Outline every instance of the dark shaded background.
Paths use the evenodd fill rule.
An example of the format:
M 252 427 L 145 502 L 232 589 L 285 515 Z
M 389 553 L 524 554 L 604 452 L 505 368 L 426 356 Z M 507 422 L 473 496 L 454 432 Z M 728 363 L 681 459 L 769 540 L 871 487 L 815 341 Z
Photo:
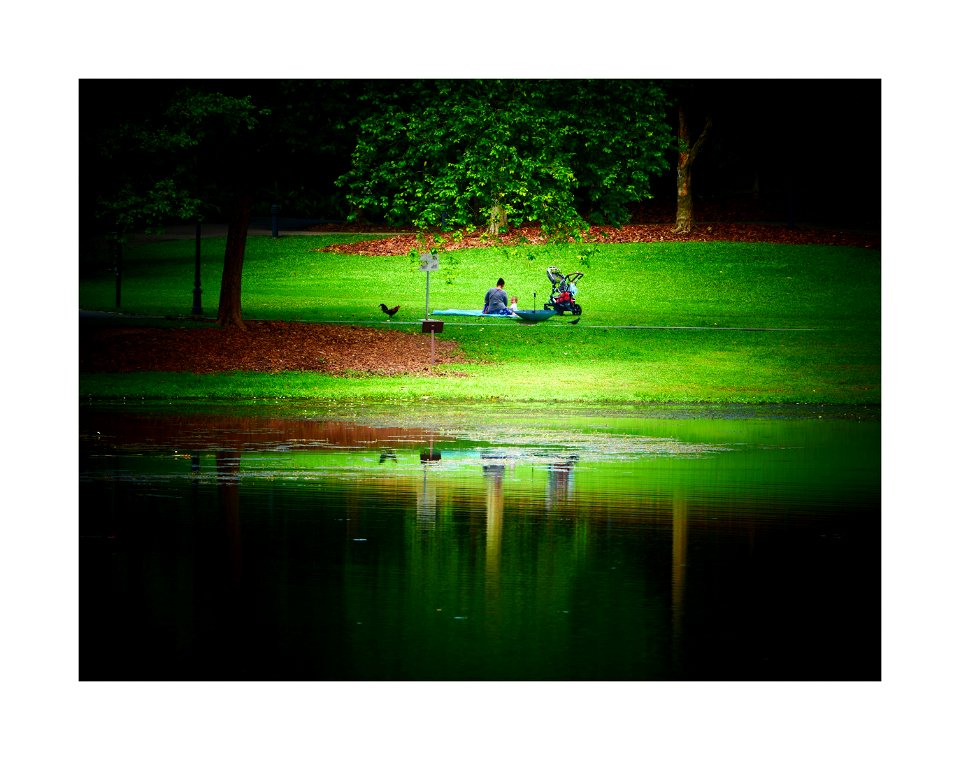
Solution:
M 669 91 L 686 102 L 692 141 L 710 114 L 713 128 L 694 166 L 695 222 L 733 221 L 875 229 L 880 226 L 881 84 L 879 79 L 799 79 L 705 80 L 666 81 Z M 93 147 L 100 132 L 123 122 L 149 120 L 163 101 L 184 85 L 197 85 L 235 95 L 248 94 L 280 115 L 290 101 L 309 106 L 310 122 L 303 124 L 303 135 L 312 135 L 310 150 L 286 151 L 281 143 L 274 146 L 267 176 L 261 179 L 272 197 L 259 196 L 253 213 L 265 216 L 276 202 L 285 216 L 343 222 L 348 210 L 335 181 L 348 168 L 362 106 L 358 97 L 371 80 L 80 80 L 80 167 L 81 227 L 89 229 L 102 176 Z M 654 199 L 635 206 L 633 223 L 672 222 L 676 207 L 676 179 L 672 170 L 654 181 Z M 675 132 L 676 110 L 669 115 Z M 376 80 L 380 88 L 391 80 Z

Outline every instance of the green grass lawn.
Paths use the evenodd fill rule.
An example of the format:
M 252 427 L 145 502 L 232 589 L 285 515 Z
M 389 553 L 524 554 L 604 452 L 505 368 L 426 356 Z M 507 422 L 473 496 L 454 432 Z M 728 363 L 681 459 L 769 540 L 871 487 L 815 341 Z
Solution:
M 659 243 L 655 244 L 553 245 L 445 252 L 430 280 L 430 309 L 481 308 L 484 293 L 501 275 L 523 308 L 541 307 L 551 291 L 545 272 L 547 265 L 585 272 L 578 295 L 584 314 L 576 327 L 564 316 L 538 324 L 447 316 L 442 337 L 457 340 L 470 362 L 441 368 L 434 377 L 332 378 L 315 373 L 196 375 L 191 374 L 81 375 L 81 397 L 258 398 L 483 399 L 636 402 L 646 401 L 880 403 L 880 257 L 876 251 L 842 247 L 723 243 Z M 317 248 L 358 236 L 250 237 L 245 258 L 243 293 L 244 319 L 345 321 L 416 332 L 424 315 L 426 277 L 413 257 L 368 257 L 316 252 Z M 127 247 L 124 260 L 122 307 L 128 313 L 186 317 L 192 305 L 194 241 L 168 241 Z M 224 241 L 210 238 L 202 243 L 202 281 L 206 314 L 215 314 Z M 80 308 L 114 310 L 113 276 L 105 272 L 80 281 Z M 402 307 L 391 324 L 378 308 L 381 302 Z

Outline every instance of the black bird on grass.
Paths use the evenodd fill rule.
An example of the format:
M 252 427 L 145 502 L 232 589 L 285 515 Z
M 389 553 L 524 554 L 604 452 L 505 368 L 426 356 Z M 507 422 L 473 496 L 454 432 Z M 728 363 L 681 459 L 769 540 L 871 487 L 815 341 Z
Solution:
M 399 309 L 399 305 L 392 308 L 388 308 L 385 304 L 381 303 L 380 306 L 381 310 L 389 317 L 391 317 L 395 315 Z

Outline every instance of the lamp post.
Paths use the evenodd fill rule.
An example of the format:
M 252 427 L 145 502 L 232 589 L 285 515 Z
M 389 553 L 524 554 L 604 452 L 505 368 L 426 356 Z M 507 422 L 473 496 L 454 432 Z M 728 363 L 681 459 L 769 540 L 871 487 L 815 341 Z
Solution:
M 202 315 L 203 311 L 201 303 L 201 223 L 197 220 L 195 228 L 195 276 L 194 281 L 192 315 Z
M 112 255 L 114 268 L 115 282 L 115 308 L 119 310 L 121 303 L 122 263 L 122 240 L 118 231 L 111 231 L 107 236 Z

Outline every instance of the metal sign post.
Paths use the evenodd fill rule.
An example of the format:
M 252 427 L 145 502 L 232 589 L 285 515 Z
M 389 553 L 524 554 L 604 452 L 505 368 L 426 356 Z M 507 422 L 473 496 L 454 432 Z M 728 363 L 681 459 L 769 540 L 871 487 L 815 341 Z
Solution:
M 429 319 L 429 294 L 430 272 L 438 270 L 439 266 L 439 255 L 435 253 L 423 253 L 420 257 L 421 262 L 420 271 L 426 272 L 426 295 L 425 320 Z
M 430 333 L 431 337 L 431 365 L 435 364 L 435 334 L 443 332 L 444 321 L 440 320 L 434 320 L 429 319 L 422 321 L 421 333 Z
M 422 253 L 420 259 L 421 261 L 420 270 L 426 272 L 426 293 L 425 316 L 422 325 L 422 332 L 429 332 L 431 336 L 431 367 L 435 362 L 435 332 L 442 332 L 443 322 L 438 320 L 430 320 L 429 315 L 429 294 L 430 272 L 438 270 L 439 266 L 439 255 L 435 253 Z

